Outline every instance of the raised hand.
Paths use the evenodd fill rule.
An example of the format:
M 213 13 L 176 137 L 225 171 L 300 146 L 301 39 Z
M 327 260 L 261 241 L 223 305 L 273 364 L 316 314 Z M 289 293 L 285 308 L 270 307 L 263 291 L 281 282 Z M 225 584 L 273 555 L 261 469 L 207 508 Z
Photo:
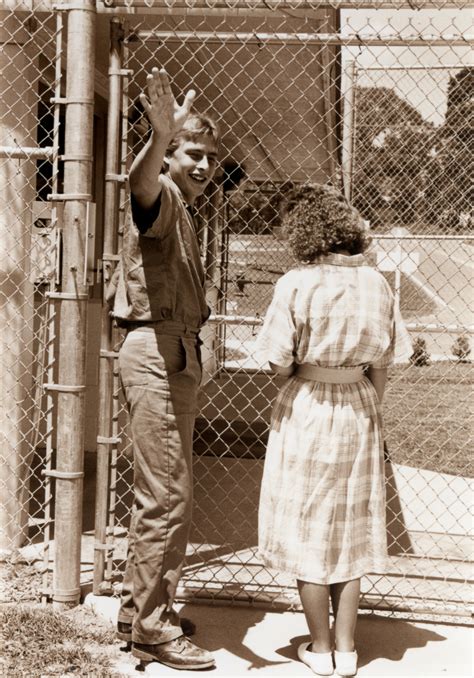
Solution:
M 178 105 L 172 92 L 167 71 L 163 68 L 159 69 L 154 67 L 151 72 L 147 76 L 147 97 L 144 93 L 140 94 L 140 101 L 147 115 L 153 130 L 161 137 L 171 139 L 182 126 L 189 114 L 196 95 L 195 90 L 189 90 L 186 94 L 182 105 Z

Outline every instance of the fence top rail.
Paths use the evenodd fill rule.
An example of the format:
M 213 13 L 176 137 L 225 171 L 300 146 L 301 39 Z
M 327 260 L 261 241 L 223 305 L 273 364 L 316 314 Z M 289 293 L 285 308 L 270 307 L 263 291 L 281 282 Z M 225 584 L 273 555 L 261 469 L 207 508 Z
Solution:
M 458 324 L 406 322 L 406 326 L 409 331 L 428 331 L 438 333 L 450 332 L 453 333 L 459 333 L 474 334 L 474 325 Z M 252 316 L 219 314 L 211 314 L 207 321 L 211 325 L 225 325 L 248 326 L 258 326 L 263 324 L 264 317 L 260 315 Z
M 434 240 L 438 241 L 441 240 L 454 241 L 458 240 L 468 242 L 474 241 L 474 235 L 470 234 L 418 234 L 420 235 L 412 234 L 379 234 L 371 231 L 371 236 L 373 239 L 384 240 L 413 240 L 417 241 L 420 240 Z
M 166 13 L 176 11 L 193 12 L 205 14 L 218 10 L 231 12 L 272 11 L 300 10 L 305 11 L 322 9 L 349 10 L 363 9 L 370 10 L 399 10 L 406 9 L 414 11 L 436 9 L 468 9 L 474 7 L 474 3 L 470 0 L 97 0 L 96 7 L 98 12 L 108 12 L 112 9 L 146 8 L 154 10 L 158 13 Z M 3 9 L 11 11 L 23 11 L 36 12 L 54 11 L 62 8 L 67 9 L 71 0 L 5 0 L 2 4 Z
M 265 44 L 274 42 L 288 44 L 306 45 L 312 43 L 331 44 L 349 46 L 403 46 L 448 45 L 469 46 L 474 40 L 474 35 L 468 34 L 448 34 L 444 35 L 420 34 L 407 36 L 393 35 L 387 35 L 381 36 L 375 33 L 354 34 L 350 35 L 319 33 L 296 33 L 230 32 L 201 32 L 175 31 L 171 34 L 167 31 L 143 30 L 131 33 L 126 41 L 130 43 L 140 40 L 144 41 L 171 42 L 184 42 L 188 43 L 197 42 L 221 42 L 252 43 Z
M 177 9 L 208 10 L 217 9 L 274 10 L 315 10 L 323 8 L 342 9 L 409 9 L 413 10 L 432 9 L 460 9 L 472 7 L 474 3 L 467 0 L 103 0 L 104 7 L 145 7 L 159 9 Z

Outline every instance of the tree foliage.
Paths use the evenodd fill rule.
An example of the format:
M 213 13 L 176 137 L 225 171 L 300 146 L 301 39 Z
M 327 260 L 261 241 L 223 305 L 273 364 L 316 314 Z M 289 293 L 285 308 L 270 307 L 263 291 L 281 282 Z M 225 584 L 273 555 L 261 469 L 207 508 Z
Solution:
M 424 119 L 420 112 L 391 89 L 383 87 L 356 87 L 356 116 L 354 124 L 354 168 L 352 182 L 353 189 L 352 200 L 364 218 L 380 231 L 394 226 L 417 227 L 418 231 L 428 229 L 445 232 L 466 232 L 472 224 L 472 204 L 474 196 L 471 185 L 473 147 L 474 89 L 474 68 L 467 67 L 460 70 L 450 78 L 447 90 L 447 106 L 444 123 L 437 127 Z M 250 181 L 240 182 L 244 175 L 234 176 L 235 168 L 230 168 L 227 173 L 229 214 L 228 226 L 235 233 L 272 233 L 279 224 L 280 201 L 291 182 L 278 185 L 267 182 L 259 186 Z
M 463 231 L 471 225 L 472 193 L 470 175 L 472 171 L 474 99 L 474 68 L 467 67 L 452 76 L 448 86 L 445 122 L 438 129 L 425 120 L 417 110 L 388 88 L 358 88 L 356 92 L 355 155 L 353 182 L 353 201 L 365 218 L 375 227 L 398 225 L 411 226 L 416 223 L 430 224 L 446 232 Z
M 464 68 L 450 79 L 448 89 L 447 111 L 444 124 L 437 133 L 435 147 L 427 169 L 426 203 L 428 219 L 448 231 L 464 231 L 473 224 L 472 209 L 474 194 L 472 187 L 472 179 L 474 140 L 474 68 Z
M 280 184 L 271 183 L 258 185 L 251 182 L 243 182 L 237 190 L 230 193 L 228 202 L 229 210 L 228 226 L 231 232 L 243 234 L 272 234 L 280 225 L 280 205 L 286 194 L 293 186 L 292 182 L 284 182 Z
M 426 340 L 422 337 L 418 336 L 413 343 L 413 352 L 409 359 L 412 364 L 416 366 L 425 366 L 430 364 L 430 356 L 427 350 Z
M 461 362 L 469 362 L 469 356 L 471 352 L 470 343 L 467 334 L 460 334 L 456 339 L 452 347 L 452 352 L 455 357 Z
M 432 125 L 424 121 L 420 113 L 389 88 L 358 88 L 356 95 L 357 107 L 355 148 L 355 171 L 353 179 L 353 199 L 356 206 L 371 224 L 378 227 L 411 223 L 417 218 L 423 194 L 424 182 L 424 169 L 428 163 L 433 141 L 434 130 Z

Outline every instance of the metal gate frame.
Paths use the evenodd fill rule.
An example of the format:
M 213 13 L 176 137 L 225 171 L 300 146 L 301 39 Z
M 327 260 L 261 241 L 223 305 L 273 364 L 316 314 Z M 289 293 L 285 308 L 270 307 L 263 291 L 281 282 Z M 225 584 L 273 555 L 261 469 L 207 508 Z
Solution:
M 120 414 L 119 387 L 116 362 L 119 337 L 111 325 L 107 307 L 104 299 L 100 371 L 100 429 L 97 448 L 98 456 L 94 580 L 94 593 L 111 593 L 116 590 L 114 584 L 117 573 L 114 559 L 117 535 L 115 517 L 116 503 L 121 501 L 117 488 L 123 431 L 119 422 Z M 127 62 L 127 45 L 124 21 L 118 16 L 111 20 L 110 60 L 109 65 L 109 119 L 107 137 L 106 198 L 103 267 L 105 283 L 110 279 L 118 257 L 120 232 L 126 198 L 124 187 L 130 156 L 127 142 L 129 105 L 127 94 L 130 71 L 122 65 Z M 230 595 L 223 590 L 186 587 L 177 592 L 183 599 L 224 601 L 299 608 L 299 603 L 290 587 L 283 585 L 266 596 L 260 591 L 244 590 Z M 418 35 L 409 39 L 396 36 L 369 37 L 316 34 L 310 37 L 317 42 L 340 46 L 382 46 L 387 44 L 400 46 L 443 45 L 467 44 L 463 36 Z M 366 595 L 362 601 L 362 607 L 423 614 L 463 616 L 470 614 L 467 608 L 457 604 L 439 606 L 431 604 L 429 600 L 400 602 L 390 596 L 390 586 L 388 591 L 375 595 Z M 210 318 L 211 327 L 224 328 L 234 325 L 260 325 L 261 317 L 229 316 L 225 311 Z M 345 191 L 350 194 L 351 158 L 351 142 L 346 132 L 344 141 L 346 153 L 342 168 L 346 178 Z M 112 3 L 117 13 L 125 12 L 125 6 L 146 7 L 159 16 L 162 6 L 141 0 L 128 3 Z M 332 2 L 331 6 L 381 7 L 379 3 L 344 3 Z M 427 2 L 423 6 L 456 8 L 465 3 Z M 435 331 L 448 329 L 419 324 L 410 328 L 418 332 L 428 329 Z M 190 38 L 190 33 L 174 32 L 174 40 Z M 153 31 L 153 38 L 166 40 L 167 34 Z M 207 11 L 198 3 L 193 3 L 196 12 Z M 233 9 L 247 8 L 248 3 L 243 2 Z M 406 3 L 387 3 L 397 9 Z M 344 122 L 346 129 L 350 122 L 345 115 Z M 251 38 L 259 39 L 258 35 L 241 37 L 247 39 Z M 308 4 L 312 8 L 321 3 Z M 377 576 L 371 588 L 377 585 Z M 263 13 L 270 10 L 259 8 Z M 213 254 L 210 261 L 216 261 Z

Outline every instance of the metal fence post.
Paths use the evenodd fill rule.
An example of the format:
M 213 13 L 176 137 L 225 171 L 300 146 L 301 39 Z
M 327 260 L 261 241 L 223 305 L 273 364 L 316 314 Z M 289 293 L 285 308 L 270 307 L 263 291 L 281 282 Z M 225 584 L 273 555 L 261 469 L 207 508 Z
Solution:
M 102 584 L 106 552 L 108 548 L 107 535 L 108 482 L 111 438 L 111 424 L 113 379 L 112 326 L 107 304 L 104 297 L 102 310 L 101 329 L 101 355 L 99 377 L 99 400 L 100 404 L 97 446 L 96 498 L 95 515 L 94 589 L 95 594 L 101 592 L 106 587 Z M 122 85 L 121 60 L 123 28 L 120 20 L 112 19 L 110 26 L 109 82 L 109 101 L 107 135 L 105 191 L 103 262 L 102 266 L 104 293 L 113 273 L 117 238 L 119 171 L 119 156 L 121 113 L 120 109 Z
M 53 587 L 53 603 L 58 606 L 78 604 L 80 596 L 80 575 L 83 469 L 83 446 L 85 423 L 85 384 L 87 309 L 88 289 L 85 277 L 85 266 L 88 205 L 90 201 L 94 96 L 95 28 L 96 9 L 94 0 L 77 0 L 68 12 L 67 71 L 66 101 L 64 193 L 51 198 L 64 201 L 62 291 L 57 295 L 60 301 L 60 331 L 58 384 L 53 385 L 58 394 L 57 462 L 56 471 L 51 472 L 56 481 L 55 537 L 56 542 Z
M 343 121 L 342 160 L 343 191 L 347 200 L 351 201 L 354 158 L 354 142 L 355 132 L 354 128 L 355 118 L 355 89 L 357 74 L 357 68 L 355 60 L 347 61 L 345 72 L 345 79 L 344 89 L 346 93 L 344 98 Z

